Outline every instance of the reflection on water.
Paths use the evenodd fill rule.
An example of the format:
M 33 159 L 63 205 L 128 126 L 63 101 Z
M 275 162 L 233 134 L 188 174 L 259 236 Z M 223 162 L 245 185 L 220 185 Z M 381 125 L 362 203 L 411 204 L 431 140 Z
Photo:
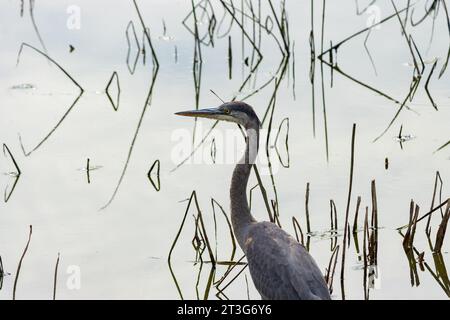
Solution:
M 78 299 L 83 298 L 139 298 L 258 299 L 242 252 L 236 245 L 229 218 L 228 190 L 232 166 L 221 155 L 242 151 L 241 130 L 229 124 L 203 120 L 181 121 L 172 114 L 181 110 L 213 106 L 229 100 L 243 100 L 255 107 L 264 129 L 260 154 L 267 165 L 255 165 L 249 184 L 249 202 L 256 219 L 270 220 L 287 230 L 306 246 L 320 266 L 335 299 L 445 299 L 450 296 L 448 238 L 445 233 L 450 213 L 446 183 L 449 179 L 450 100 L 448 63 L 450 43 L 449 16 L 446 1 L 339 1 L 180 1 L 118 1 L 114 3 L 84 0 L 55 2 L 43 1 L 2 2 L 0 33 L 2 41 L 1 84 L 2 109 L 0 131 L 4 151 L 0 161 L 1 185 L 4 195 L 0 219 L 0 298 Z M 188 133 L 188 153 L 174 160 L 174 132 L 180 129 Z M 230 127 L 235 130 L 237 145 L 231 147 L 222 141 Z M 200 155 L 204 162 L 190 161 Z

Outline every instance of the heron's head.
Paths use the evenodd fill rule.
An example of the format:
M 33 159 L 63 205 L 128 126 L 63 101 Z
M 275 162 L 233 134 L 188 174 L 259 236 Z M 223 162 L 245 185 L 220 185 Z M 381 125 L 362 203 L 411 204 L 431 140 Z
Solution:
M 234 122 L 243 126 L 247 129 L 250 128 L 260 128 L 260 122 L 256 114 L 251 106 L 243 102 L 232 101 L 234 102 L 228 102 L 221 105 L 219 107 L 187 111 L 177 112 L 176 115 L 207 118 L 226 121 Z

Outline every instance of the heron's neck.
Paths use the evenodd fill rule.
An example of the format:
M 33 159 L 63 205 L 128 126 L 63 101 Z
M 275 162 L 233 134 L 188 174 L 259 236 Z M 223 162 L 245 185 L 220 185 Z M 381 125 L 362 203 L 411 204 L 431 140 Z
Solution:
M 259 128 L 257 125 L 246 129 L 246 145 L 245 152 L 242 158 L 236 166 L 233 173 L 230 190 L 231 206 L 231 217 L 234 233 L 242 249 L 245 242 L 247 227 L 252 223 L 256 221 L 251 214 L 250 211 L 247 199 L 247 185 L 252 166 L 257 156 L 259 144 Z

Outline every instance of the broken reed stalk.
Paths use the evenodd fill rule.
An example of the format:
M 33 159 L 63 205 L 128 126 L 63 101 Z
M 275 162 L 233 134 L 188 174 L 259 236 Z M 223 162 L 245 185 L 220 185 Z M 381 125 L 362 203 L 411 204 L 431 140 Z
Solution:
M 151 42 L 150 36 L 148 32 L 137 5 L 135 0 L 133 0 L 137 12 L 143 29 L 152 50 L 153 63 L 152 76 L 150 86 L 148 89 L 144 104 L 142 109 L 130 144 L 128 150 L 125 161 L 118 180 L 116 185 L 112 194 L 106 203 L 99 210 L 103 210 L 107 208 L 114 200 L 118 192 L 123 181 L 129 165 L 131 157 L 133 153 L 136 141 L 139 134 L 144 117 L 146 112 L 151 104 L 151 102 L 156 81 L 159 70 L 159 64 Z
M 333 205 L 334 203 L 332 199 L 330 199 L 330 230 L 331 232 L 334 228 L 333 211 Z
M 247 264 L 245 265 L 244 265 L 242 269 L 227 283 L 224 287 L 220 289 L 216 286 L 217 290 L 218 290 L 218 294 L 223 293 L 223 291 L 237 279 L 248 266 Z
M 432 214 L 446 205 L 448 200 L 450 200 L 450 198 L 447 198 L 447 199 L 436 207 L 431 210 L 419 218 L 418 217 L 417 222 L 419 222 L 424 219 L 431 215 Z M 409 227 L 408 226 L 408 224 L 401 226 L 396 229 L 399 230 Z
M 16 273 L 13 288 L 13 298 L 11 299 L 15 300 L 16 298 L 16 292 L 18 280 L 23 260 L 26 254 L 31 240 L 32 232 L 32 225 L 30 225 L 29 228 L 29 233 L 28 240 L 20 259 L 19 262 Z
M 58 253 L 58 254 L 55 267 L 54 273 L 53 290 L 53 300 L 56 300 L 56 295 L 57 277 L 59 264 L 60 258 L 60 253 Z
M 245 273 L 244 278 L 245 276 L 246 287 L 247 299 L 250 300 L 251 300 L 250 297 L 249 288 L 247 276 Z
M 321 82 L 322 110 L 324 126 L 325 147 L 326 155 L 326 159 L 328 163 L 329 161 L 329 150 L 328 127 L 327 123 L 326 102 L 325 90 L 324 77 L 324 70 L 323 65 L 324 65 L 322 60 L 319 61 L 321 61 L 320 66 Z M 322 13 L 321 36 L 321 52 L 323 52 L 325 23 L 326 2 L 327 1 L 323 0 L 322 5 Z
M 215 246 L 214 255 L 216 259 L 216 261 L 218 260 L 217 249 L 218 245 L 217 234 L 217 224 L 216 211 L 214 207 L 213 197 L 212 199 L 211 197 L 211 206 L 213 210 L 213 214 L 214 228 L 214 242 Z
M 251 189 L 250 187 L 249 194 L 249 207 L 250 211 L 252 210 L 253 190 L 257 188 L 259 185 L 258 184 L 254 185 Z
M 378 208 L 377 204 L 376 187 L 375 180 L 372 180 L 371 185 L 372 208 L 372 223 L 371 221 L 372 227 L 371 239 L 370 243 L 372 248 L 371 253 L 372 253 L 371 258 L 371 264 L 377 264 L 377 260 L 378 238 Z
M 449 198 L 443 202 L 438 206 L 434 208 L 417 220 L 417 222 L 419 222 L 433 213 L 439 209 L 440 209 L 445 206 L 450 198 Z
M 189 212 L 191 204 L 194 203 L 197 213 L 194 217 L 195 221 L 195 233 L 192 242 L 193 246 L 196 251 L 196 257 L 195 262 L 200 261 L 200 268 L 198 273 L 196 287 L 197 297 L 199 300 L 199 294 L 198 290 L 203 264 L 205 262 L 202 257 L 204 251 L 207 249 L 210 261 L 205 261 L 212 264 L 203 297 L 203 299 L 207 299 L 209 295 L 211 287 L 215 284 L 214 281 L 216 266 L 217 264 L 228 265 L 228 267 L 225 274 L 219 282 L 220 284 L 227 274 L 232 270 L 235 265 L 240 264 L 241 258 L 237 263 L 233 262 L 236 248 L 235 240 L 231 224 L 223 208 L 215 199 L 211 198 L 211 204 L 213 208 L 213 217 L 215 222 L 215 205 L 218 206 L 225 218 L 229 229 L 233 246 L 231 254 L 230 261 L 224 262 L 217 262 L 217 243 L 216 246 L 216 255 L 213 251 L 208 236 L 200 208 L 195 189 L 191 194 L 189 201 L 180 226 L 169 252 L 168 261 L 169 268 L 181 299 L 183 299 L 182 293 L 172 267 L 171 258 L 174 249 L 184 227 L 188 212 Z
M 356 252 L 357 260 L 360 261 L 362 260 L 362 255 L 361 257 L 359 242 L 358 233 L 353 233 L 353 238 L 355 250 Z
M 309 78 L 311 86 L 312 108 L 312 121 L 313 137 L 317 136 L 316 135 L 315 120 L 315 65 L 316 55 L 315 50 L 314 27 L 314 0 L 312 0 L 310 5 L 311 9 L 310 16 L 311 14 L 311 29 L 309 38 L 310 52 L 310 61 Z
M 292 52 L 292 91 L 294 103 L 296 100 L 296 72 L 295 53 L 295 41 L 293 41 Z
M 244 254 L 241 258 L 229 265 L 231 266 L 223 275 L 220 279 L 215 282 L 214 281 L 214 285 L 218 288 L 218 287 L 228 276 L 237 265 L 243 265 L 247 264 L 241 261 L 245 258 L 245 256 Z
M 269 204 L 268 195 L 267 197 L 267 192 L 262 182 L 262 180 L 260 176 L 259 171 L 257 168 L 256 164 L 254 164 L 253 167 L 261 193 L 263 197 L 264 203 L 268 213 L 270 221 L 272 222 L 276 221 L 274 219 L 275 212 L 274 214 L 272 214 L 270 205 Z M 216 124 L 218 122 L 217 120 Z
M 275 199 L 274 199 L 276 206 L 274 209 L 273 214 L 274 212 L 274 218 L 278 218 L 279 217 L 278 194 L 276 186 L 275 179 L 273 174 L 272 163 L 270 159 L 269 149 L 270 151 L 269 144 L 270 134 L 273 122 L 273 117 L 275 109 L 276 103 L 276 96 L 278 89 L 277 83 L 280 83 L 281 79 L 280 78 L 280 82 L 277 82 L 277 78 L 275 81 L 275 88 L 271 100 L 273 101 L 272 106 L 271 113 L 268 126 L 268 134 L 266 140 L 266 154 L 268 167 L 272 184 L 273 193 Z M 281 227 L 281 226 L 278 220 L 277 224 Z
M 338 227 L 337 218 L 337 213 L 336 206 L 334 200 L 330 199 L 330 227 L 331 245 L 331 250 L 335 249 L 334 248 L 337 244 Z
M 431 204 L 430 210 L 432 210 L 434 206 L 437 188 L 438 182 L 440 182 L 440 186 L 439 201 L 442 201 L 442 186 L 443 186 L 439 171 L 437 171 L 436 174 L 435 178 L 433 194 Z M 427 221 L 426 227 L 425 230 L 427 235 L 430 235 L 431 233 L 431 229 L 430 225 L 432 216 L 430 215 L 429 214 Z
M 218 294 L 223 293 L 223 292 L 233 281 L 237 279 L 240 275 L 248 266 L 248 264 L 245 264 L 241 270 L 222 288 L 219 288 L 219 286 L 227 276 L 229 274 L 224 275 L 220 281 L 216 286 L 217 291 L 218 289 Z M 245 256 L 243 256 L 237 263 L 232 266 L 234 267 L 230 269 L 230 273 L 231 271 Z
M 0 290 L 1 290 L 3 286 L 3 282 L 4 272 L 3 264 L 1 256 L 0 257 Z
M 442 255 L 442 253 L 433 253 L 433 258 L 437 272 L 436 272 L 439 278 L 440 277 L 441 281 L 436 276 L 435 279 L 444 291 L 446 293 L 447 297 L 450 297 L 450 281 L 446 268 L 444 259 Z M 427 267 L 429 268 L 426 264 L 426 262 L 422 262 L 423 268 Z M 434 277 L 433 273 L 432 276 Z
M 441 146 L 432 153 L 435 153 L 445 148 L 450 145 L 450 140 L 448 141 Z M 449 51 L 450 53 L 450 50 Z
M 127 25 L 125 33 L 128 47 L 126 61 L 128 69 L 131 75 L 133 75 L 136 69 L 137 63 L 139 58 L 139 54 L 141 51 L 140 45 L 138 39 L 133 21 L 131 19 Z M 133 63 L 131 65 L 130 62 L 130 57 L 132 49 L 129 33 L 130 28 L 131 28 L 137 48 L 137 53 Z
M 183 229 L 191 203 L 195 194 L 195 190 L 194 190 L 191 195 L 187 206 L 180 226 L 175 237 L 175 238 L 169 251 L 168 258 L 168 263 L 169 269 L 181 299 L 184 300 L 183 295 L 181 289 L 179 285 L 176 277 L 173 270 L 171 262 L 171 257 L 174 249 L 177 243 Z
M 29 3 L 29 11 L 30 19 L 31 21 L 37 37 L 41 45 L 44 52 L 48 54 L 48 51 L 43 40 L 38 27 L 35 20 L 34 11 L 35 0 L 30 0 Z M 23 10 L 23 1 L 22 4 L 21 10 Z M 21 11 L 22 13 L 23 15 L 23 11 Z
M 347 226 L 347 236 L 348 242 L 347 240 L 347 245 L 349 248 L 351 243 L 350 230 L 350 223 L 348 223 Z
M 133 0 L 134 5 L 137 13 L 145 35 L 150 46 L 150 47 L 152 54 L 152 58 L 154 65 L 154 67 L 157 71 L 159 68 L 159 62 L 152 42 L 151 39 L 149 31 L 151 31 L 146 26 L 143 19 L 138 6 L 136 2 L 136 0 Z
M 272 209 L 274 213 L 274 215 L 275 223 L 281 228 L 282 228 L 281 223 L 279 219 L 279 215 L 277 207 L 277 202 L 275 200 L 271 200 Z
M 449 47 L 446 59 L 439 74 L 439 80 L 445 72 L 447 68 L 450 57 L 450 45 Z M 441 1 L 442 5 L 443 5 L 446 18 L 447 22 L 449 37 L 450 35 L 450 16 L 445 1 Z
M 203 264 L 202 258 L 199 265 L 199 269 L 197 274 L 197 278 L 195 286 L 196 298 L 198 300 L 200 300 L 199 288 L 201 276 L 203 268 L 204 262 Z
M 355 215 L 353 224 L 353 228 L 352 230 L 353 234 L 355 234 L 357 233 L 358 225 L 358 217 L 359 211 L 361 200 L 361 196 L 358 196 L 357 201 Z
M 290 48 L 289 43 L 288 34 L 286 31 L 286 24 L 283 23 L 287 20 L 282 20 L 281 24 L 279 20 L 274 8 L 271 0 L 268 1 L 272 12 L 281 35 L 283 41 L 285 53 L 283 54 L 289 55 L 290 53 Z M 283 7 L 285 5 L 284 0 L 282 3 Z M 281 18 L 283 19 L 283 14 L 282 12 Z M 284 12 L 284 8 L 282 8 L 283 13 Z
M 407 226 L 407 230 L 403 239 L 403 247 L 406 249 L 409 243 L 409 240 L 413 218 L 414 210 L 414 202 L 411 198 L 410 205 L 410 207 L 409 218 Z
M 232 46 L 231 36 L 228 36 L 228 69 L 229 73 L 228 73 L 230 81 L 232 78 L 232 67 L 233 63 Z
M 434 71 L 437 64 L 438 60 L 436 60 L 433 65 L 429 75 L 426 81 L 425 86 L 425 90 L 430 101 L 433 107 L 437 112 L 438 110 L 438 108 L 436 104 L 433 99 L 428 87 L 431 77 Z
M 52 135 L 66 118 L 83 94 L 84 90 L 72 76 L 59 64 L 49 56 L 45 53 L 38 49 L 26 43 L 22 43 L 18 52 L 16 65 L 19 64 L 23 49 L 27 47 L 35 51 L 43 56 L 52 63 L 72 81 L 74 85 L 78 87 L 80 91 L 76 99 L 72 103 L 70 107 L 66 110 L 64 114 L 59 120 L 55 126 L 47 133 L 45 137 L 41 139 L 39 143 L 29 151 L 27 152 L 24 147 L 22 143 L 21 137 L 19 134 L 19 141 L 21 145 L 23 153 L 27 157 L 37 150 L 40 146 L 46 142 L 48 138 Z
M 417 219 L 419 212 L 420 208 L 416 203 L 414 214 L 411 231 L 411 235 L 409 241 L 410 241 L 409 246 L 411 248 L 413 247 L 413 243 L 415 235 L 417 223 Z
M 233 261 L 234 259 L 235 254 L 236 250 L 236 242 L 234 234 L 231 223 L 228 217 L 223 208 L 215 199 L 211 198 L 211 203 L 213 208 L 213 212 L 215 212 L 215 204 L 219 207 L 226 221 L 229 230 L 231 241 L 232 239 L 232 250 L 231 254 L 230 261 Z
M 159 159 L 156 159 L 151 166 L 148 172 L 147 173 L 147 177 L 150 182 L 155 190 L 158 192 L 159 192 L 161 188 L 161 184 L 160 175 L 161 164 Z M 156 166 L 156 180 L 155 182 L 152 173 Z
M 292 217 L 293 228 L 294 228 L 295 233 L 297 241 L 304 245 L 304 237 L 302 229 L 298 221 L 295 217 Z M 298 228 L 300 235 L 300 239 L 297 230 Z
M 371 30 L 371 29 L 376 27 L 395 17 L 400 13 L 406 11 L 409 6 L 402 9 L 396 13 L 392 14 L 377 22 L 370 25 L 365 28 L 360 30 L 349 36 L 337 43 L 333 45 L 334 46 L 325 51 L 322 50 L 322 51 L 318 58 L 321 59 L 324 55 L 329 53 L 329 51 L 333 50 L 337 50 L 343 44 L 347 42 L 353 38 Z
M 248 34 L 245 30 L 245 28 L 243 24 L 239 21 L 235 14 L 234 14 L 223 0 L 219 0 L 223 6 L 229 13 L 232 18 L 236 23 L 238 25 L 242 32 L 243 37 L 247 38 L 247 39 L 250 43 L 258 55 L 259 58 L 262 58 L 262 55 L 260 50 L 255 43 L 252 38 Z
M 367 276 L 368 258 L 367 249 L 368 229 L 368 207 L 366 206 L 364 223 L 363 232 L 364 233 L 363 238 L 363 260 L 364 266 L 363 279 L 364 297 L 367 301 L 369 297 L 368 293 L 367 284 Z
M 341 274 L 341 289 L 342 299 L 345 300 L 344 274 L 345 268 L 345 258 L 346 248 L 348 225 L 348 220 L 351 198 L 353 179 L 354 163 L 355 143 L 356 125 L 354 122 L 352 129 L 351 152 L 350 170 L 349 181 L 349 187 L 347 201 L 345 220 L 344 227 L 344 233 L 342 253 Z
M 450 283 L 445 283 L 446 280 L 441 279 L 439 275 L 444 278 L 447 279 L 448 277 L 442 273 L 441 265 L 439 261 L 434 260 L 436 264 L 436 268 L 434 268 L 438 271 L 436 272 L 431 268 L 427 262 L 423 260 L 423 253 L 420 253 L 413 245 L 412 250 L 419 258 L 419 263 L 423 265 L 425 268 L 436 281 L 446 294 L 449 298 L 450 296 L 450 288 L 449 290 Z M 440 256 L 443 254 L 438 253 L 437 254 L 433 254 L 433 260 L 436 256 Z M 399 234 L 404 238 L 404 236 L 400 229 L 399 231 L 398 229 Z M 416 261 L 414 258 L 414 263 L 415 265 Z
M 376 187 L 375 180 L 372 180 L 371 185 L 372 206 L 372 226 L 377 229 L 378 229 L 378 209 L 377 204 Z
M 87 181 L 89 185 L 91 181 L 90 178 L 90 158 L 87 158 L 86 169 Z
M 410 274 L 410 282 L 412 287 L 416 286 L 417 288 L 420 284 L 420 280 L 419 275 L 417 268 L 417 263 L 415 258 L 413 249 L 411 248 L 406 248 L 405 251 L 406 256 L 408 261 Z
M 423 61 L 411 35 L 408 37 L 406 33 L 405 28 L 402 22 L 397 9 L 393 1 L 391 0 L 393 6 L 404 34 L 410 52 L 414 63 L 414 69 L 410 89 L 407 95 L 398 109 L 396 113 L 389 123 L 388 125 L 378 137 L 374 139 L 374 142 L 378 141 L 391 127 L 394 123 L 398 117 L 405 106 L 408 100 L 412 101 L 419 84 L 425 67 Z M 420 70 L 419 67 L 418 62 L 414 53 L 413 46 L 414 45 L 415 52 L 419 55 L 420 60 L 422 68 Z
M 203 216 L 199 206 L 196 194 L 194 194 L 194 199 L 197 210 L 198 217 L 200 222 L 201 230 L 204 237 L 204 241 L 205 241 L 213 268 L 215 268 L 216 261 L 215 260 L 214 253 L 211 247 L 206 230 L 203 219 Z
M 337 231 L 338 227 L 337 216 L 337 211 L 336 206 L 334 200 L 331 199 L 330 202 L 330 221 L 331 229 Z
M 327 272 L 325 278 L 326 283 L 327 283 L 330 294 L 333 292 L 333 282 L 337 261 L 339 250 L 339 245 L 336 245 L 333 251 L 328 265 Z
M 16 187 L 18 182 L 21 175 L 21 170 L 9 148 L 6 144 L 3 144 L 3 152 L 6 157 L 7 152 L 15 168 L 15 173 L 14 182 L 9 192 L 7 192 L 7 188 L 5 189 L 4 194 L 4 202 L 6 203 L 8 202 Z
M 120 103 L 120 96 L 121 90 L 120 86 L 119 77 L 116 71 L 113 71 L 112 75 L 109 80 L 106 86 L 105 91 L 106 94 L 114 110 L 117 111 L 119 107 Z M 114 103 L 114 101 L 109 92 L 109 89 L 114 79 L 117 87 L 117 91 L 116 100 L 115 98 L 116 103 Z
M 216 268 L 212 267 L 209 274 L 207 283 L 204 294 L 204 300 L 208 300 L 209 293 L 211 288 L 212 287 L 215 274 L 215 269 Z
M 434 248 L 434 252 L 438 252 L 437 253 L 441 252 L 441 250 L 445 236 L 448 222 L 450 217 L 450 198 L 447 202 L 447 205 L 444 216 L 439 227 L 436 235 L 436 239 Z
M 403 246 L 405 250 L 409 250 L 413 247 L 413 243 L 415 234 L 416 227 L 418 220 L 417 218 L 420 210 L 419 206 L 415 204 L 413 200 L 411 200 L 410 206 L 410 210 L 408 228 L 403 240 Z
M 339 245 L 337 245 L 336 248 L 336 252 L 334 261 L 331 274 L 330 283 L 330 293 L 332 293 L 333 289 L 332 284 L 333 286 L 333 281 L 336 268 L 337 262 L 339 251 Z
M 309 197 L 310 187 L 310 183 L 308 182 L 306 186 L 305 203 L 305 208 L 307 227 L 307 233 L 310 234 L 311 230 L 310 224 L 309 209 Z
M 84 90 L 78 83 L 64 68 L 48 55 L 44 52 L 27 43 L 23 42 L 20 47 L 17 57 L 16 65 L 18 65 L 20 61 L 21 55 L 22 52 L 24 47 L 27 47 L 37 52 L 43 56 L 48 60 L 51 62 L 61 71 L 79 88 L 81 93 L 85 92 L 84 91 Z
M 195 225 L 195 229 L 193 238 L 191 241 L 191 243 L 195 251 L 195 260 L 194 264 L 198 263 L 199 261 L 202 265 L 203 263 L 203 253 L 206 248 L 204 238 L 202 233 L 200 229 L 199 228 L 199 215 L 195 216 L 194 217 Z M 202 266 L 200 266 L 201 270 Z

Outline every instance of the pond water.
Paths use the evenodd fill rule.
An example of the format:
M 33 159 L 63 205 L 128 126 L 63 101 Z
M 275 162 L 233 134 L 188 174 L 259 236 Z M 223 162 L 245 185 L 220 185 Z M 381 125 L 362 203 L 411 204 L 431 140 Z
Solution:
M 450 139 L 450 70 L 443 71 L 449 48 L 449 29 L 443 0 L 419 25 L 411 25 L 424 16 L 432 1 L 419 1 L 398 15 L 403 23 L 407 13 L 406 34 L 414 39 L 408 44 L 391 1 L 352 1 L 315 1 L 312 18 L 310 1 L 285 1 L 288 30 L 283 35 L 290 49 L 288 57 L 277 21 L 285 26 L 280 2 L 273 0 L 274 16 L 269 1 L 197 1 L 194 17 L 191 1 L 169 0 L 137 1 L 139 12 L 132 1 L 23 1 L 23 15 L 20 1 L 2 0 L 0 14 L 1 59 L 0 64 L 0 139 L 7 147 L 0 159 L 1 187 L 6 199 L 0 205 L 0 254 L 5 275 L 0 293 L 0 299 L 11 299 L 15 288 L 17 299 L 49 299 L 53 298 L 55 266 L 59 253 L 56 287 L 56 299 L 177 299 L 181 298 L 167 261 L 170 249 L 180 228 L 191 193 L 195 190 L 208 238 L 218 261 L 229 261 L 232 247 L 228 225 L 214 199 L 229 216 L 229 185 L 235 155 L 241 153 L 244 143 L 237 125 L 219 122 L 209 134 L 214 121 L 175 117 L 174 112 L 222 104 L 211 90 L 224 100 L 245 99 L 263 120 L 264 138 L 271 122 L 269 152 L 273 173 L 269 173 L 265 147 L 258 167 L 269 203 L 274 200 L 282 227 L 294 236 L 293 216 L 299 221 L 306 241 L 305 191 L 309 182 L 310 252 L 324 272 L 330 261 L 334 240 L 340 246 L 333 283 L 333 299 L 341 299 L 342 246 L 349 185 L 352 127 L 356 123 L 352 190 L 348 221 L 352 228 L 358 196 L 362 196 L 358 222 L 358 250 L 352 232 L 346 252 L 344 276 L 345 299 L 364 299 L 363 227 L 365 208 L 372 214 L 371 182 L 375 179 L 378 218 L 376 266 L 368 266 L 377 275 L 368 279 L 369 299 L 448 299 L 450 287 L 444 266 L 450 262 L 448 234 L 438 260 L 430 247 L 425 232 L 426 219 L 417 224 L 412 263 L 406 257 L 398 227 L 408 224 L 411 198 L 420 208 L 419 217 L 430 211 L 437 170 L 443 183 L 440 197 L 438 185 L 434 207 L 449 198 L 450 146 L 434 152 Z M 172 270 L 184 298 L 204 298 L 211 266 L 207 247 L 202 256 L 204 263 L 197 262 L 194 244 L 196 208 L 192 205 L 171 256 Z M 230 299 L 260 299 L 247 268 L 233 281 L 243 266 L 237 265 L 219 288 L 232 281 L 222 292 Z M 258 220 L 268 220 L 268 213 L 259 187 L 252 190 L 252 213 Z M 415 59 L 419 68 L 425 67 L 416 91 L 383 135 L 410 91 Z M 391 16 L 370 30 L 347 40 L 331 55 L 324 54 L 322 66 L 318 54 L 357 32 Z M 315 61 L 313 86 L 310 79 L 311 61 L 310 32 L 313 17 Z M 337 237 L 330 230 L 330 199 L 337 208 Z M 436 210 L 431 221 L 431 241 L 433 245 L 442 216 Z M 218 263 L 214 279 L 219 281 L 229 265 Z M 147 28 L 159 67 L 157 69 L 140 17 Z M 17 278 L 18 265 L 27 243 L 30 224 L 33 232 Z M 118 106 L 116 77 L 112 78 L 107 95 L 105 89 L 115 71 L 121 88 Z M 218 289 L 212 285 L 208 298 L 217 299 Z M 395 1 L 399 12 L 410 1 Z M 259 182 L 253 172 L 248 190 Z M 429 76 L 428 89 L 438 110 L 433 107 L 425 86 Z M 233 261 L 243 257 L 239 247 Z M 422 251 L 425 266 L 417 262 Z M 417 268 L 417 280 L 410 268 Z M 194 157 L 188 155 L 196 145 Z M 196 41 L 196 28 L 201 42 Z

